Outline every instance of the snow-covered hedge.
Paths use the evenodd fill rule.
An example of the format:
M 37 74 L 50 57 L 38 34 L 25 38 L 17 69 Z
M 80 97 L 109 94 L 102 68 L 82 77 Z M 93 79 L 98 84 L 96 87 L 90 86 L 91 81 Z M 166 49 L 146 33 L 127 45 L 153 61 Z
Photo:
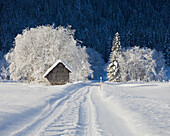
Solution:
M 29 82 L 42 82 L 43 80 L 43 75 L 49 67 L 55 63 L 58 59 L 64 60 L 73 70 L 72 75 L 71 73 L 70 77 L 72 81 L 81 80 L 87 79 L 88 76 L 94 72 L 90 69 L 90 65 L 88 61 L 88 56 L 86 52 L 86 47 L 77 46 L 77 42 L 74 38 L 74 36 L 75 30 L 72 30 L 70 26 L 69 26 L 65 28 L 61 26 L 54 28 L 54 26 L 39 26 L 35 28 L 27 29 L 23 30 L 22 34 L 18 34 L 15 39 L 14 46 L 14 48 L 10 50 L 10 52 L 5 56 L 8 63 L 9 63 L 10 77 L 13 80 L 25 80 Z
M 118 60 L 120 67 L 121 75 L 121 79 L 123 82 L 132 81 L 143 81 L 147 82 L 152 81 L 161 81 L 166 80 L 166 71 L 164 70 L 165 66 L 165 61 L 163 56 L 161 52 L 158 52 L 149 48 L 140 48 L 136 46 L 123 52 L 121 53 L 123 54 L 119 55 Z

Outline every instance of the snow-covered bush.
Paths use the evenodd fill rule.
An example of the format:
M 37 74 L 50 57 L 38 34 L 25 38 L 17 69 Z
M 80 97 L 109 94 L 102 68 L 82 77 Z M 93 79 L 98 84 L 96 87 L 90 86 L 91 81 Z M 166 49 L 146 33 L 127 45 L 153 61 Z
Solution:
M 101 77 L 103 77 L 105 63 L 103 59 L 102 60 L 102 55 L 93 49 L 91 48 L 87 48 L 87 53 L 89 56 L 89 63 L 91 64 L 91 68 L 94 72 L 93 73 L 93 79 L 96 79 L 97 80 Z
M 43 81 L 43 75 L 49 67 L 55 63 L 58 59 L 64 60 L 73 70 L 73 71 L 70 76 L 71 81 L 79 80 L 83 80 L 87 78 L 93 71 L 90 69 L 90 65 L 88 61 L 88 56 L 86 52 L 86 48 L 85 47 L 81 48 L 80 46 L 76 46 L 77 42 L 74 38 L 74 36 L 75 30 L 71 30 L 71 27 L 69 26 L 65 28 L 61 26 L 54 28 L 54 26 L 39 26 L 35 28 L 27 29 L 23 30 L 22 34 L 18 34 L 15 39 L 14 46 L 14 48 L 10 50 L 10 52 L 5 56 L 8 63 L 9 63 L 10 77 L 13 80 L 25 80 L 29 82 L 39 82 Z
M 165 65 L 165 61 L 161 52 L 158 52 L 154 50 L 152 50 L 148 48 L 140 48 L 136 46 L 134 48 L 128 49 L 120 56 L 119 55 L 118 61 L 120 66 L 121 72 L 121 77 L 122 81 L 126 82 L 129 81 L 151 81 L 160 80 L 158 81 L 166 80 L 166 73 L 164 69 Z

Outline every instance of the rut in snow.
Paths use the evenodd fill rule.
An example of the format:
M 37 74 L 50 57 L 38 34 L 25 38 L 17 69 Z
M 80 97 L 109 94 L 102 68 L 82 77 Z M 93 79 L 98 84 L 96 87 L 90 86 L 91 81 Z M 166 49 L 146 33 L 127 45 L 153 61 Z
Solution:
M 87 116 L 89 115 L 89 109 L 88 105 L 86 105 L 87 98 L 86 97 L 87 93 L 89 93 L 89 89 L 87 88 L 88 89 L 82 88 L 84 89 L 80 89 L 79 91 L 75 93 L 66 101 L 62 111 L 59 116 L 50 123 L 41 134 L 42 135 L 56 135 L 54 136 L 61 135 L 70 135 L 68 136 L 74 135 L 72 136 L 79 135 L 84 135 L 84 134 L 86 131 L 88 124 L 89 121 Z
M 85 88 L 83 87 L 88 86 L 88 84 L 84 84 L 86 85 L 81 85 L 78 87 L 69 88 L 70 92 L 68 94 L 64 95 L 59 98 L 55 98 L 55 97 L 49 100 L 49 102 L 46 107 L 42 110 L 40 115 L 37 117 L 36 118 L 32 124 L 30 124 L 23 129 L 18 132 L 12 135 L 18 136 L 21 135 L 40 135 L 40 133 L 42 133 L 49 124 L 61 116 L 66 108 L 70 106 L 71 105 L 67 106 L 68 103 L 72 101 L 70 100 L 76 96 L 76 94 L 79 94 L 79 92 L 84 92 L 80 90 L 82 89 L 80 88 Z M 84 95 L 82 94 L 81 94 L 82 96 Z

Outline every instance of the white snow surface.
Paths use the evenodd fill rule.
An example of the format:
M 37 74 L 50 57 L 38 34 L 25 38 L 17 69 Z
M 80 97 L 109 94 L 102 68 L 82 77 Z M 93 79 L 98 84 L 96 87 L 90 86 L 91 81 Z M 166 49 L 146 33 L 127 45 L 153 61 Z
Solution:
M 160 83 L 111 83 L 107 82 L 103 83 L 100 91 L 100 84 L 97 82 L 77 82 L 77 83 L 58 86 L 31 85 L 19 83 L 0 83 L 0 136 L 74 136 L 170 136 L 170 82 Z

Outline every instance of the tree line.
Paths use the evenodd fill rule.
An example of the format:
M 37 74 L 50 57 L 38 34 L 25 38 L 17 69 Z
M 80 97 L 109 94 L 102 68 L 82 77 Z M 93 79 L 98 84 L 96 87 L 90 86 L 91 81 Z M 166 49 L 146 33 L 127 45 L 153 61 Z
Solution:
M 22 33 L 22 30 L 28 27 L 32 28 L 41 25 L 51 24 L 55 24 L 56 27 L 60 25 L 63 26 L 71 25 L 76 31 L 75 38 L 80 40 L 83 42 L 82 45 L 95 49 L 102 54 L 102 56 L 107 63 L 109 56 L 111 51 L 113 36 L 116 32 L 119 32 L 121 39 L 121 45 L 126 48 L 136 46 L 153 48 L 158 51 L 162 51 L 168 65 L 170 64 L 170 59 L 169 28 L 169 0 L 149 0 L 145 1 L 141 0 L 99 0 L 46 0 L 0 0 L 0 14 L 1 18 L 0 33 L 0 51 L 7 53 L 13 45 L 14 38 L 16 37 L 18 33 Z

